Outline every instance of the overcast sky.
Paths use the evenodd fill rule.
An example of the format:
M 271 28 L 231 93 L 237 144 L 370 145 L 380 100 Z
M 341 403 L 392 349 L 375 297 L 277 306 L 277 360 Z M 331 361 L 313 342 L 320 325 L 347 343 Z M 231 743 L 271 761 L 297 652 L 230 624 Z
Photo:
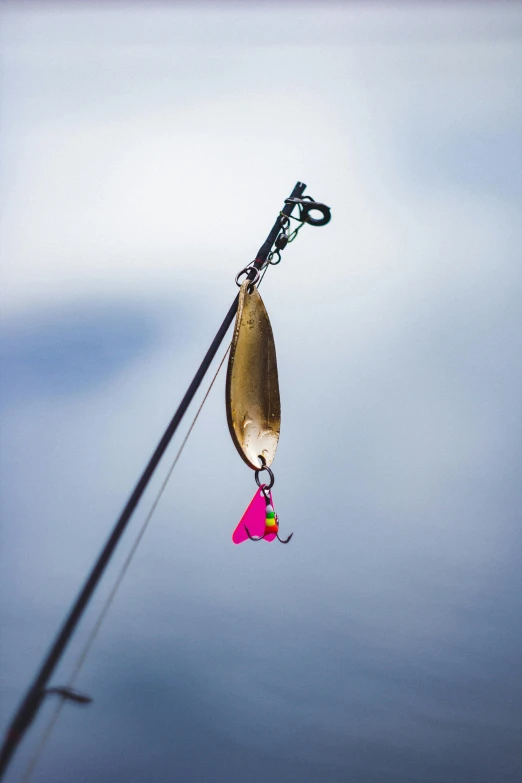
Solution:
M 33 776 L 35 783 L 173 781 L 309 783 L 518 783 L 522 775 L 521 544 L 522 248 L 522 14 L 520 4 L 245 4 L 34 4 L 2 3 L 0 89 L 1 433 L 0 701 L 3 731 L 235 295 L 234 275 L 254 256 L 296 180 L 307 182 L 309 195 L 332 206 L 332 222 L 325 228 L 305 227 L 260 288 L 276 336 L 283 423 L 275 470 L 274 500 L 284 534 L 295 531 L 290 545 L 232 545 L 230 536 L 254 492 L 253 474 L 236 454 L 227 430 L 221 373 L 76 685 L 95 699 L 89 708 L 66 706 Z M 53 682 L 65 683 L 189 423 L 188 419 L 145 498 Z M 47 705 L 21 747 L 6 781 L 19 781 L 52 709 Z

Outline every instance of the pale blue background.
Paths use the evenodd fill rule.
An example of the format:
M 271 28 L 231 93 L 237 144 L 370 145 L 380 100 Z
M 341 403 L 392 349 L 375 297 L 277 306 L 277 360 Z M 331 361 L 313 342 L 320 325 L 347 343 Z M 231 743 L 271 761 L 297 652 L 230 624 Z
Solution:
M 6 725 L 235 294 L 234 276 L 254 255 L 296 179 L 307 181 L 311 195 L 332 205 L 333 221 L 324 229 L 305 228 L 261 287 L 276 335 L 283 413 L 274 495 L 284 532 L 296 531 L 291 546 L 232 546 L 230 534 L 254 492 L 253 476 L 233 450 L 224 414 L 222 372 L 76 686 L 95 698 L 87 710 L 67 705 L 34 775 L 40 783 L 170 781 L 309 783 L 516 783 L 522 778 L 521 543 L 521 478 L 522 16 L 519 4 L 347 4 L 117 5 L 3 3 L 1 10 L 0 243 L 2 284 L 1 565 L 1 729 Z M 188 425 L 187 420 L 135 518 L 53 682 L 65 682 Z M 47 704 L 17 755 L 7 781 L 18 781 L 52 709 Z

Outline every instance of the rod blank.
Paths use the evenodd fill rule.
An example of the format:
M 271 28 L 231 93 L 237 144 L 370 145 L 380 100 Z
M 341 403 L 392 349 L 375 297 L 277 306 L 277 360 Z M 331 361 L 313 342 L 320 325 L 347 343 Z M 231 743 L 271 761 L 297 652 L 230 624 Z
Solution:
M 126 504 L 98 558 L 95 563 L 40 668 L 17 711 L 6 734 L 0 754 L 0 779 L 2 778 L 16 749 L 35 717 L 48 690 L 48 683 L 109 563 L 112 556 L 153 474 L 168 446 L 215 356 L 218 349 L 236 314 L 239 295 L 236 296 L 180 404 L 157 446 Z M 252 268 L 259 269 L 267 257 L 281 227 L 281 215 L 279 215 L 266 240 L 261 247 Z M 299 181 L 294 188 L 290 198 L 300 197 L 307 186 Z M 282 211 L 288 217 L 291 213 L 294 205 L 286 204 Z

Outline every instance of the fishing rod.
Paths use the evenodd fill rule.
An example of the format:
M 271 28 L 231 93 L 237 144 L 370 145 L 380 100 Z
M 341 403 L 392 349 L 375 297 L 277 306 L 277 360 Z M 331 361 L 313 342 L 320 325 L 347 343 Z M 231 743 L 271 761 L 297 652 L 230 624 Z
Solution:
M 106 569 L 123 534 L 158 465 L 211 364 L 222 341 L 235 317 L 237 337 L 239 316 L 244 310 L 246 300 L 259 283 L 269 264 L 277 264 L 281 259 L 281 253 L 305 223 L 315 226 L 322 226 L 329 222 L 331 216 L 329 207 L 303 195 L 307 185 L 298 181 L 277 218 L 267 238 L 260 248 L 254 260 L 237 274 L 236 283 L 241 287 L 187 390 L 114 526 L 113 530 L 80 591 L 39 670 L 9 725 L 0 753 L 0 779 L 2 778 L 17 748 L 34 719 L 46 696 L 54 694 L 67 701 L 85 704 L 91 702 L 90 698 L 69 687 L 57 686 L 49 687 L 49 681 Z M 270 453 L 263 449 L 255 464 L 244 448 L 241 457 L 256 470 L 256 481 L 260 489 L 233 536 L 234 543 L 247 538 L 254 540 L 279 538 L 276 514 L 272 510 L 270 489 L 274 481 L 268 462 L 262 455 Z M 265 533 L 253 537 L 243 521 L 253 519 L 253 504 L 262 506 Z M 230 429 L 237 449 L 241 446 L 234 432 L 233 414 L 227 409 Z M 268 486 L 260 483 L 259 472 L 267 470 L 272 480 Z M 238 348 L 237 366 L 244 347 L 234 339 L 233 346 Z M 299 227 L 289 231 L 291 218 L 299 222 Z M 233 373 L 230 364 L 227 390 L 230 382 L 233 388 Z M 297 206 L 299 210 L 299 218 L 293 218 L 291 214 Z M 241 525 L 247 533 L 237 533 Z M 272 447 L 270 462 L 276 450 Z M 272 364 L 276 363 L 274 353 Z

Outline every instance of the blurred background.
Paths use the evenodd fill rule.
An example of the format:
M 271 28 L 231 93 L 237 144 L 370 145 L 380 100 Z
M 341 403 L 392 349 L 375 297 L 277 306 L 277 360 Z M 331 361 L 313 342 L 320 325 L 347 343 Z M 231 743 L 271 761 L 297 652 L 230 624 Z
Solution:
M 66 705 L 32 777 L 41 783 L 171 781 L 309 783 L 518 783 L 522 777 L 521 543 L 522 241 L 522 6 L 508 3 L 254 3 L 208 4 L 3 2 L 0 11 L 1 398 L 0 727 L 3 732 L 235 295 L 234 275 L 253 258 L 296 180 L 307 182 L 309 195 L 332 206 L 332 222 L 325 228 L 304 227 L 260 289 L 275 329 L 282 400 L 282 425 L 274 497 L 284 533 L 295 532 L 290 546 L 232 545 L 230 536 L 254 492 L 253 475 L 235 452 L 226 425 L 222 371 L 76 685 L 95 699 L 89 709 Z M 65 683 L 207 385 L 203 387 L 134 519 L 53 681 Z M 5 778 L 19 782 L 54 707 L 46 703 Z

